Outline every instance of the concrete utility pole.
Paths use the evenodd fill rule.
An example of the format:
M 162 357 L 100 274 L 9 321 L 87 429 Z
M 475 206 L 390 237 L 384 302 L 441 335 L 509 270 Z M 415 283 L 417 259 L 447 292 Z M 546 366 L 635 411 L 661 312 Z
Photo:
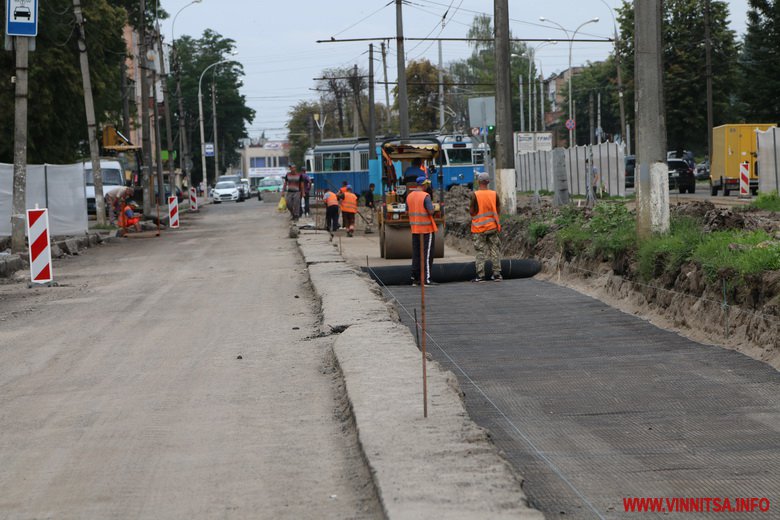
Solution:
M 170 98 L 168 89 L 167 72 L 165 66 L 165 58 L 162 38 L 158 21 L 157 26 L 157 39 L 159 52 L 160 74 L 160 78 L 162 86 L 164 114 L 166 127 L 166 144 L 168 156 L 169 183 L 171 187 L 171 195 L 175 197 L 175 189 L 176 185 L 175 178 L 176 177 L 174 159 L 174 150 L 170 104 L 169 102 Z
M 405 58 L 403 28 L 403 21 L 402 10 L 403 0 L 396 0 L 397 52 L 397 71 L 398 77 L 397 81 L 398 91 L 399 119 L 399 131 L 401 139 L 407 139 L 409 136 L 409 122 L 407 85 L 405 67 Z
M 388 74 L 387 68 L 386 53 L 386 46 L 384 41 L 381 41 L 381 48 L 382 58 L 384 73 L 384 83 L 386 102 L 386 114 L 385 135 L 388 135 L 390 133 L 391 121 L 391 111 L 389 91 Z
M 215 185 L 220 175 L 219 162 L 218 126 L 217 123 L 216 96 L 216 85 L 215 83 L 216 79 L 214 76 L 214 80 L 212 83 L 212 102 L 213 124 L 214 163 L 215 167 Z
M 374 45 L 370 43 L 369 48 L 368 97 L 369 113 L 368 117 L 369 149 L 369 160 L 374 160 L 377 158 L 376 153 L 376 133 L 375 110 L 374 79 Z
M 145 215 L 151 215 L 152 211 L 152 191 L 150 190 L 151 166 L 152 162 L 151 143 L 151 132 L 149 114 L 149 98 L 147 42 L 146 39 L 145 8 L 146 4 L 145 0 L 140 0 L 139 40 L 140 44 L 139 55 L 139 62 L 141 89 L 141 101 L 142 145 L 143 163 L 142 167 L 143 205 L 143 211 Z
M 444 79 L 443 62 L 442 41 L 438 40 L 438 78 L 439 86 L 438 90 L 439 96 L 439 131 L 443 133 L 445 124 L 444 101 L 444 85 L 443 83 Z M 445 23 L 446 13 L 442 18 L 442 32 L 445 27 Z
M 14 145 L 13 203 L 11 221 L 12 232 L 11 239 L 11 248 L 13 253 L 22 254 L 26 251 L 25 237 L 27 158 L 28 121 L 28 71 L 30 38 L 25 36 L 15 36 L 13 39 L 16 57 L 15 96 Z
M 74 14 L 79 33 L 78 40 L 78 45 L 84 95 L 85 108 L 88 130 L 88 137 L 93 177 L 96 211 L 96 221 L 99 226 L 105 226 L 106 222 L 105 205 L 103 191 L 102 173 L 100 168 L 99 149 L 97 140 L 96 121 L 89 68 L 89 64 L 84 25 L 84 20 L 80 0 L 73 0 Z
M 525 133 L 524 110 L 524 106 L 523 83 L 523 78 L 522 74 L 518 75 L 519 93 L 520 117 L 520 131 Z
M 496 186 L 505 213 L 512 214 L 516 213 L 516 185 L 514 163 L 511 103 L 510 55 L 508 0 L 494 0 L 495 48 L 496 88 Z
M 711 32 L 711 0 L 705 0 L 704 25 L 705 23 L 705 50 L 706 72 L 707 119 L 707 134 L 708 152 L 707 157 L 711 164 L 712 158 L 713 145 L 712 130 L 714 125 L 713 100 L 712 71 L 712 60 L 711 53 L 712 49 Z
M 590 130 L 589 143 L 590 145 L 594 144 L 596 137 L 595 115 L 594 96 L 592 90 L 589 94 L 589 120 Z
M 155 127 L 155 149 L 157 177 L 157 204 L 161 206 L 166 206 L 167 202 L 165 193 L 162 154 L 162 139 L 160 123 L 159 105 L 157 99 L 157 73 L 155 68 L 152 72 L 153 104 L 153 115 Z
M 128 86 L 127 69 L 126 59 L 122 59 L 120 67 L 120 88 L 122 99 L 122 130 L 125 136 L 130 136 L 130 130 L 131 126 L 130 117 L 130 94 Z
M 635 78 L 637 133 L 637 142 L 636 146 L 638 181 L 637 185 L 637 232 L 640 239 L 648 238 L 654 233 L 663 233 L 669 230 L 670 215 L 669 210 L 668 169 L 666 162 L 666 140 L 665 111 L 663 91 L 662 48 L 662 0 L 645 0 L 634 4 L 635 12 Z

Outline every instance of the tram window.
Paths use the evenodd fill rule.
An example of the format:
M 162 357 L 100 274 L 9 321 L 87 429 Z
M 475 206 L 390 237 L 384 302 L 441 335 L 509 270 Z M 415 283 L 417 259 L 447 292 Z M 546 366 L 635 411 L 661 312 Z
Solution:
M 369 167 L 368 162 L 369 161 L 368 157 L 369 155 L 367 151 L 365 152 L 360 152 L 360 170 L 368 170 Z
M 484 152 L 482 151 L 474 151 L 473 154 L 473 159 L 474 163 L 472 164 L 483 164 L 484 162 Z
M 465 164 L 472 164 L 472 151 L 469 149 L 456 149 L 447 149 L 447 153 L 450 165 Z
M 328 172 L 350 171 L 351 167 L 350 154 L 349 152 L 337 152 L 333 153 L 325 153 L 316 156 L 317 163 L 318 167 L 321 166 L 317 171 Z

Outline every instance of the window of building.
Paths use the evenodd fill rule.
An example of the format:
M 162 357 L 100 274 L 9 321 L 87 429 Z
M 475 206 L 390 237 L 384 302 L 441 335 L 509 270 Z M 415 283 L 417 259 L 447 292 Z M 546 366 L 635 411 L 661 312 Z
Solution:
M 278 157 L 278 166 L 281 167 L 287 167 L 289 164 L 289 158 L 285 156 L 281 156 L 283 157 Z
M 266 167 L 266 158 L 264 157 L 254 157 L 250 158 L 250 167 L 253 168 L 262 168 Z

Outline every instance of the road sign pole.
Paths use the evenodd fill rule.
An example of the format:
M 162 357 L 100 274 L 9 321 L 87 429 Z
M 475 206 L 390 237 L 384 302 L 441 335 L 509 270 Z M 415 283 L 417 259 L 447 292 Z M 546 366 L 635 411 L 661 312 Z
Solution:
M 28 73 L 29 47 L 30 37 L 16 36 L 13 38 L 16 56 L 15 114 L 14 127 L 14 158 L 12 207 L 13 206 L 11 222 L 11 244 L 12 252 L 22 254 L 25 250 L 25 215 L 27 167 L 28 107 Z M 8 4 L 10 9 L 10 0 Z

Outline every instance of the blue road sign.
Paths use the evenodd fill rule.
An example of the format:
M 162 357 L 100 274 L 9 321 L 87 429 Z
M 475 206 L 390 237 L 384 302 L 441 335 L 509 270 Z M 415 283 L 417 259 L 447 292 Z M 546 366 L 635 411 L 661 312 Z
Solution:
M 6 0 L 6 34 L 9 36 L 22 36 L 33 37 L 37 36 L 38 22 L 38 0 Z
M 215 155 L 214 143 L 205 143 L 205 147 L 204 151 L 205 153 L 205 157 L 214 157 Z

